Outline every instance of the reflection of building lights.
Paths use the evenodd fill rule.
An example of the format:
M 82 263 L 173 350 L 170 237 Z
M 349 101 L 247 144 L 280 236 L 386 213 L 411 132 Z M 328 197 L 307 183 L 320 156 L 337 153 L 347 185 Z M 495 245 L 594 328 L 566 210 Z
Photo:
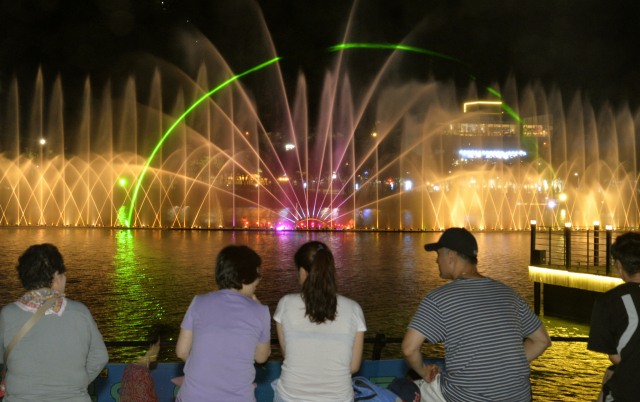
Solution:
M 406 180 L 404 184 L 405 191 L 410 191 L 412 188 L 412 182 L 410 180 Z
M 556 204 L 553 200 L 550 200 L 547 205 L 548 205 L 549 208 L 553 208 L 557 205 Z
M 295 145 L 291 144 L 286 144 L 285 146 L 285 150 L 288 151 L 289 151 L 295 148 Z
M 477 159 L 481 158 L 490 159 L 502 159 L 504 160 L 519 157 L 523 157 L 527 155 L 526 151 L 518 150 L 511 150 L 507 151 L 499 150 L 467 150 L 463 149 L 458 151 L 459 155 L 463 158 L 470 159 Z

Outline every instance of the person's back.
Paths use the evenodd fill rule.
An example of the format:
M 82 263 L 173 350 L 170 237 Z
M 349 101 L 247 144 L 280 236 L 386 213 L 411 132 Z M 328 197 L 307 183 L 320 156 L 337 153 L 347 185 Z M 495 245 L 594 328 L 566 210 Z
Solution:
M 286 356 L 282 368 L 282 373 L 277 386 L 278 394 L 286 401 L 336 401 L 351 400 L 353 395 L 351 380 L 351 366 L 356 333 L 366 331 L 362 310 L 357 303 L 345 297 L 338 295 L 336 319 L 319 324 L 311 322 L 305 314 L 305 305 L 300 294 L 291 294 L 282 298 L 273 319 L 281 324 L 284 337 Z
M 95 379 L 109 359 L 102 338 L 88 309 L 81 303 L 66 299 L 66 307 L 61 316 L 50 314 L 43 316 L 36 323 L 16 345 L 9 355 L 7 376 L 5 380 L 6 388 L 5 402 L 50 401 L 86 402 L 91 401 L 87 391 L 88 384 Z M 3 342 L 0 354 L 13 337 L 33 314 L 23 310 L 14 303 L 4 306 L 0 315 L 0 326 Z
M 447 400 L 458 401 L 527 401 L 531 399 L 529 377 L 530 369 L 523 345 L 523 339 L 538 328 L 540 323 L 522 298 L 509 287 L 490 278 L 457 279 L 427 294 L 409 327 L 418 330 L 432 343 L 442 342 L 446 352 L 446 371 L 442 374 L 441 385 L 442 393 Z M 438 321 L 438 326 L 429 325 Z
M 337 274 L 332 253 L 324 243 L 314 241 L 303 244 L 295 254 L 294 260 L 302 293 L 284 296 L 280 301 L 274 315 L 280 345 L 284 358 L 281 377 L 273 383 L 275 393 L 274 402 L 322 402 L 326 401 L 339 402 L 353 402 L 354 395 L 351 380 L 351 374 L 357 372 L 360 366 L 366 327 L 361 307 L 354 301 L 337 294 Z
M 640 313 L 640 233 L 628 232 L 617 237 L 611 248 L 611 254 L 615 262 L 615 267 L 618 275 L 625 283 L 610 290 L 597 298 L 594 305 L 587 349 L 597 352 L 606 353 L 613 364 L 604 374 L 602 391 L 598 400 L 622 402 L 638 401 L 640 396 L 640 330 L 638 326 L 638 317 Z
M 234 290 L 225 289 L 195 297 L 186 315 L 182 327 L 193 330 L 193 342 L 191 352 L 184 369 L 185 377 L 180 393 L 181 399 L 185 401 L 250 401 L 255 400 L 253 382 L 255 375 L 254 360 L 256 348 L 259 342 L 267 342 L 270 338 L 270 329 L 268 307 L 261 304 Z

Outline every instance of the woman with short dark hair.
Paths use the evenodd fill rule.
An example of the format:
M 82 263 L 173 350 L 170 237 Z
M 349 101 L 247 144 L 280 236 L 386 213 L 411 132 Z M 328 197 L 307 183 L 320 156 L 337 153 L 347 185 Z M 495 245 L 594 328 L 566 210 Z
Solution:
M 361 307 L 354 301 L 337 294 L 338 286 L 334 258 L 326 244 L 314 241 L 304 244 L 296 253 L 294 259 L 301 287 L 301 293 L 287 295 L 280 300 L 274 315 L 281 350 L 284 357 L 281 376 L 275 386 L 275 402 L 315 401 L 352 402 L 354 396 L 351 379 L 351 375 L 360 369 L 366 325 Z
M 184 370 L 185 376 L 177 400 L 183 402 L 256 401 L 253 383 L 255 376 L 254 362 L 265 363 L 271 352 L 270 339 L 270 316 L 268 307 L 260 304 L 254 292 L 260 280 L 259 270 L 261 258 L 247 246 L 226 246 L 218 255 L 215 270 L 215 278 L 220 290 L 195 297 L 192 302 L 181 325 L 181 330 L 176 348 L 177 356 L 186 362 Z
M 4 402 L 41 400 L 54 401 L 91 402 L 86 388 L 98 375 L 108 361 L 108 354 L 101 335 L 88 309 L 81 303 L 73 301 L 65 297 L 66 278 L 64 261 L 57 248 L 50 244 L 30 246 L 19 258 L 17 268 L 19 278 L 27 292 L 17 301 L 4 307 L 0 313 L 0 355 L 4 355 L 5 349 L 17 333 L 40 308 L 52 299 L 57 299 L 15 345 L 4 364 L 7 369 L 5 381 L 6 392 Z

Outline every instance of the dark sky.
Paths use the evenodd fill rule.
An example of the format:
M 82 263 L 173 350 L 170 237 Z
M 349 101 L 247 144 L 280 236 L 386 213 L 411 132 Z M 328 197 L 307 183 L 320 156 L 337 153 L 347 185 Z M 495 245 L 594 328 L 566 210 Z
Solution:
M 608 100 L 615 106 L 627 100 L 635 110 L 640 104 L 640 25 L 640 2 L 623 0 L 611 2 L 595 0 L 361 0 L 356 3 L 351 33 L 353 40 L 366 42 L 399 43 L 407 37 L 410 44 L 449 55 L 470 64 L 470 72 L 488 86 L 493 82 L 503 83 L 510 74 L 516 77 L 519 86 L 538 80 L 548 89 L 555 85 L 561 89 L 567 102 L 580 89 L 597 107 Z M 0 91 L 4 90 L 13 74 L 17 74 L 21 82 L 33 82 L 38 66 L 42 65 L 47 79 L 61 72 L 66 88 L 80 87 L 88 73 L 98 82 L 110 76 L 129 73 L 127 63 L 123 62 L 133 52 L 146 52 L 171 60 L 176 32 L 196 27 L 214 43 L 233 67 L 240 71 L 262 61 L 253 59 L 251 52 L 239 50 L 248 39 L 249 24 L 256 20 L 246 17 L 256 13 L 248 0 L 2 0 L 0 4 Z M 309 76 L 310 83 L 319 82 L 323 72 L 331 66 L 330 59 L 320 55 L 321 50 L 342 40 L 353 4 L 344 0 L 259 0 L 259 4 L 279 55 L 290 57 L 283 67 L 286 78 L 291 79 L 300 68 Z M 461 86 L 469 82 L 464 69 L 441 60 L 434 60 L 424 56 L 424 62 L 416 58 L 416 68 L 427 69 L 439 79 L 453 79 Z

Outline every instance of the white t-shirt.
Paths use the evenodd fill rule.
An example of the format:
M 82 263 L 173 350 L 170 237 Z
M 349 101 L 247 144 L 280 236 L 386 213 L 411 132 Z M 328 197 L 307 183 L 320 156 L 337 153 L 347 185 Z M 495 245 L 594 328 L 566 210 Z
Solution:
M 350 370 L 356 333 L 366 331 L 365 319 L 361 308 L 358 303 L 345 297 L 338 295 L 337 304 L 337 315 L 334 321 L 327 321 L 321 324 L 312 323 L 305 315 L 305 306 L 300 294 L 289 294 L 280 300 L 273 318 L 276 322 L 281 323 L 286 353 L 276 391 L 283 400 L 294 402 L 349 402 L 353 400 L 353 391 Z

